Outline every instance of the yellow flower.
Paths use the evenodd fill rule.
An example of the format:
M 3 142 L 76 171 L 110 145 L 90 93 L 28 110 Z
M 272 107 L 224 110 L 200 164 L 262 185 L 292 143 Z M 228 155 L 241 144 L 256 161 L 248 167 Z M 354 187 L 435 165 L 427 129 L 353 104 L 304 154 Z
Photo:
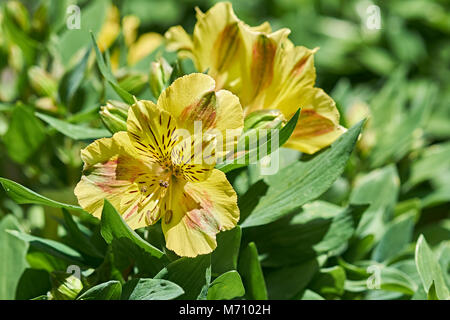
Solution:
M 314 87 L 315 75 L 313 56 L 317 49 L 312 50 L 299 46 L 295 46 L 288 38 L 290 29 L 282 29 L 272 32 L 268 22 L 256 27 L 250 27 L 237 18 L 230 3 L 221 1 L 204 14 L 197 8 L 197 20 L 192 37 L 180 26 L 170 28 L 165 35 L 167 42 L 167 49 L 178 51 L 180 56 L 192 58 L 199 72 L 208 72 L 216 81 L 218 87 L 229 90 L 238 96 L 243 107 L 246 116 L 257 110 L 266 109 L 279 109 L 288 120 L 301 106 L 302 112 L 297 126 L 286 146 L 308 153 L 313 153 L 329 145 L 346 130 L 339 125 L 339 114 L 334 102 L 322 89 Z
M 196 73 L 179 78 L 160 95 L 156 105 L 150 101 L 138 101 L 130 107 L 127 123 L 127 131 L 118 132 L 111 138 L 103 138 L 95 141 L 82 151 L 81 155 L 84 162 L 83 176 L 74 190 L 81 206 L 96 217 L 100 217 L 104 199 L 108 199 L 121 214 L 130 227 L 134 229 L 153 224 L 160 219 L 166 242 L 166 247 L 181 256 L 191 257 L 211 252 L 216 246 L 216 234 L 221 231 L 234 228 L 240 218 L 236 194 L 223 172 L 214 169 L 215 163 L 214 151 L 205 156 L 205 150 L 216 143 L 214 138 L 197 139 L 200 132 L 195 131 L 195 121 L 201 121 L 203 133 L 207 133 L 210 128 L 223 133 L 228 129 L 243 130 L 243 114 L 239 99 L 227 90 L 216 90 L 215 81 L 208 75 Z M 192 161 L 199 156 L 197 145 L 202 144 L 200 161 Z M 189 134 L 182 136 L 178 134 L 180 129 Z

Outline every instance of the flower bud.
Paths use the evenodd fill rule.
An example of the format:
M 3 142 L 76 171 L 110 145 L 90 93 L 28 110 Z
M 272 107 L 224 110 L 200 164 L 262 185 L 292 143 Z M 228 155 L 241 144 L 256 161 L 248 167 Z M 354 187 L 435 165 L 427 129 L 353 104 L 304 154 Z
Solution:
M 149 81 L 151 90 L 155 98 L 158 98 L 161 93 L 166 87 L 171 75 L 173 69 L 164 58 L 160 58 L 159 61 L 152 62 L 151 66 L 150 75 Z
M 127 127 L 126 123 L 129 106 L 128 104 L 122 102 L 109 100 L 111 101 L 107 101 L 106 106 L 102 106 L 100 111 L 100 115 L 103 122 L 110 132 L 111 131 L 113 133 L 121 131 L 126 131 Z
M 256 142 L 264 135 L 268 135 L 271 129 L 280 129 L 285 121 L 284 115 L 278 110 L 258 110 L 251 113 L 245 118 L 244 123 L 244 133 L 240 137 L 238 141 L 237 148 L 237 153 L 252 147 L 251 145 L 251 141 Z M 260 129 L 268 130 L 261 135 Z
M 36 93 L 40 96 L 46 96 L 50 97 L 55 98 L 57 91 L 58 86 L 56 81 L 52 78 L 50 74 L 43 69 L 37 66 L 32 66 L 28 71 L 28 76 L 32 87 Z
M 278 110 L 271 110 L 265 109 L 267 110 L 258 110 L 251 113 L 245 118 L 244 123 L 244 132 L 245 132 L 251 129 L 270 129 L 281 128 L 282 124 L 286 122 L 284 115 Z
M 52 285 L 51 296 L 52 300 L 73 300 L 76 298 L 83 288 L 83 285 L 80 279 L 79 279 L 73 275 L 63 272 L 58 272 L 56 271 L 51 273 L 51 281 Z

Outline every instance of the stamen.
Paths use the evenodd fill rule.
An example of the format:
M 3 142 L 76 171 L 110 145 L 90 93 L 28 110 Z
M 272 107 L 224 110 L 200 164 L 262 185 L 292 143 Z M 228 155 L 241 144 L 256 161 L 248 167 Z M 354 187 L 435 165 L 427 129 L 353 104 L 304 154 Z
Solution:
M 169 180 L 171 185 L 169 189 L 168 190 L 168 194 L 166 199 L 165 200 L 165 204 L 167 204 L 168 208 L 166 209 L 169 209 L 165 211 L 164 220 L 166 224 L 170 223 L 171 220 L 173 215 L 173 211 L 171 210 L 172 192 L 173 187 L 174 187 L 172 183 L 172 176 L 170 176 Z
M 166 224 L 169 224 L 172 218 L 173 214 L 172 210 L 167 210 L 165 214 L 165 215 L 164 219 Z

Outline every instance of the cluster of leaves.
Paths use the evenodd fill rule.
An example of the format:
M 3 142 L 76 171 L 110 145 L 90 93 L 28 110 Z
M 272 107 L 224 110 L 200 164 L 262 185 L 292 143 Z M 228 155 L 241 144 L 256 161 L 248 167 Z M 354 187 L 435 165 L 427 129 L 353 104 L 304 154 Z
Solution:
M 241 217 L 238 228 L 218 234 L 218 248 L 211 254 L 192 258 L 181 258 L 165 248 L 160 224 L 132 231 L 109 203 L 105 202 L 101 222 L 77 207 L 73 191 L 81 172 L 80 149 L 94 139 L 111 135 L 99 118 L 99 107 L 109 100 L 121 100 L 130 104 L 133 95 L 141 99 L 155 99 L 148 85 L 150 62 L 162 56 L 172 65 L 174 71 L 167 84 L 178 76 L 195 71 L 190 61 L 179 61 L 162 46 L 131 67 L 127 64 L 123 33 L 119 34 L 109 51 L 102 53 L 93 40 L 104 24 L 110 0 L 77 1 L 82 13 L 80 30 L 68 30 L 65 24 L 67 6 L 75 1 L 40 1 L 6 2 L 0 9 L 0 175 L 4 193 L 0 195 L 0 255 L 5 263 L 0 264 L 0 299 L 272 299 L 448 299 L 450 283 L 450 226 L 449 213 L 450 191 L 450 115 L 448 106 L 450 87 L 444 80 L 449 78 L 449 20 L 444 1 L 390 1 L 381 5 L 382 30 L 364 30 L 367 3 L 363 1 L 345 1 L 346 5 L 332 1 L 237 1 L 234 5 L 238 15 L 252 25 L 268 20 L 276 27 L 291 27 L 293 43 L 320 48 L 316 61 L 319 83 L 336 100 L 342 115 L 342 122 L 349 130 L 330 147 L 312 156 L 281 148 L 278 174 L 262 177 L 260 164 L 244 166 L 230 163 L 221 166 L 238 194 Z M 143 30 L 164 32 L 169 26 L 182 22 L 188 29 L 195 23 L 192 1 L 113 1 L 123 15 L 134 14 L 141 19 Z M 110 54 L 113 49 L 121 52 L 118 69 L 112 71 Z M 284 128 L 283 135 L 288 138 L 297 120 L 296 116 Z M 207 10 L 212 0 L 194 3 Z

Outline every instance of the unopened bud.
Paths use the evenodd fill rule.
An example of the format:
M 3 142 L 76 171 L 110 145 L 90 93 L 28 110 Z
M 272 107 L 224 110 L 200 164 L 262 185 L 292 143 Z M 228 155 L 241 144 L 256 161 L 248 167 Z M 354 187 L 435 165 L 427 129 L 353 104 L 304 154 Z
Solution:
M 129 105 L 122 102 L 109 100 L 111 101 L 107 101 L 106 106 L 102 106 L 100 110 L 100 115 L 103 122 L 110 132 L 111 131 L 113 133 L 121 131 L 126 131 L 127 127 L 126 122 L 128 113 Z
M 83 284 L 82 284 L 81 280 L 73 275 L 63 272 L 58 272 L 56 271 L 51 273 L 51 281 L 52 285 L 51 296 L 53 300 L 73 300 L 76 298 L 83 288 Z
M 158 61 L 152 62 L 151 67 L 149 81 L 151 90 L 155 98 L 158 98 L 161 93 L 166 87 L 170 79 L 173 69 L 164 58 L 160 58 Z

